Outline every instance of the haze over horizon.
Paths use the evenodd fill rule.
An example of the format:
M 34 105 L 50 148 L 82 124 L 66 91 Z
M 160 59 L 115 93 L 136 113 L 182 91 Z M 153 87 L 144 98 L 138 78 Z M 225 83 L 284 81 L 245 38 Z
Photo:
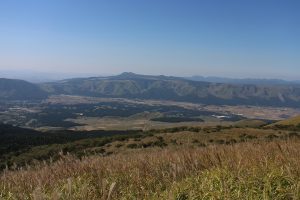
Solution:
M 132 72 L 141 74 L 181 76 L 190 76 L 194 75 L 227 77 L 232 78 L 275 78 L 291 80 L 300 80 L 300 26 L 300 2 L 293 0 L 285 1 L 281 0 L 245 1 L 232 0 L 226 1 L 195 1 L 168 0 L 162 1 L 157 0 L 149 1 L 128 0 L 120 1 L 104 1 L 60 0 L 46 1 L 30 0 L 26 1 L 13 0 L 0 2 L 0 71 L 34 72 L 60 74 L 89 74 L 102 75 L 119 74 L 123 72 Z

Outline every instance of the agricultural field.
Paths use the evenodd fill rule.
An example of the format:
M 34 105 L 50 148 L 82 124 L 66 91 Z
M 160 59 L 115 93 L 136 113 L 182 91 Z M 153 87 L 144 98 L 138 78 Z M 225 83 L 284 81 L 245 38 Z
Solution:
M 64 95 L 59 95 L 55 96 L 51 96 L 47 99 L 40 102 L 36 101 L 1 102 L 0 119 L 2 123 L 25 127 L 43 131 L 52 130 L 78 130 L 82 131 L 87 130 L 129 130 L 133 129 L 138 130 L 149 130 L 155 128 L 167 128 L 179 126 L 196 126 L 229 125 L 244 119 L 257 119 L 272 122 L 289 118 L 300 114 L 300 110 L 296 109 L 277 107 L 233 106 L 216 106 L 182 102 L 132 99 L 87 97 Z

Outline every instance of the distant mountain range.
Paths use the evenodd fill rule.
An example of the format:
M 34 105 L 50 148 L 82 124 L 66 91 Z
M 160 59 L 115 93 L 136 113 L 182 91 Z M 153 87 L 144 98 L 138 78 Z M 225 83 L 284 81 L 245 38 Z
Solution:
M 0 78 L 17 79 L 24 80 L 29 82 L 36 83 L 53 82 L 66 79 L 79 78 L 77 77 L 85 78 L 94 76 L 101 77 L 106 77 L 109 75 L 100 74 L 102 75 L 97 75 L 90 73 L 78 73 L 74 72 L 70 73 L 51 73 L 34 71 L 26 70 L 0 70 Z M 292 80 L 272 79 L 265 79 L 243 78 L 230 78 L 210 76 L 204 77 L 206 76 L 192 76 L 188 77 L 181 77 L 188 80 L 207 82 L 214 83 L 222 83 L 239 84 L 272 85 L 281 85 L 300 84 L 300 80 L 290 81 Z
M 228 105 L 251 105 L 274 106 L 285 106 L 300 107 L 300 85 L 296 83 L 284 84 L 268 82 L 270 84 L 251 84 L 229 83 L 217 83 L 189 80 L 185 78 L 164 76 L 156 76 L 140 75 L 132 73 L 124 73 L 117 76 L 82 78 L 77 78 L 47 83 L 37 84 L 33 84 L 26 82 L 20 82 L 16 80 L 8 80 L 0 82 L 0 99 L 10 99 L 39 98 L 43 98 L 48 95 L 57 95 L 62 94 L 101 97 L 139 98 L 142 99 L 155 99 L 194 102 L 207 104 Z M 10 86 L 6 88 L 5 84 Z
M 69 79 L 75 77 L 88 77 L 93 76 L 92 73 L 77 73 L 73 72 L 69 73 L 59 73 L 55 72 L 49 73 L 45 72 L 41 72 L 30 70 L 0 70 L 0 78 L 15 79 L 19 79 L 34 83 L 50 82 L 57 81 L 64 79 Z
M 189 80 L 206 82 L 215 83 L 221 83 L 240 84 L 245 84 L 264 85 L 283 85 L 300 84 L 300 81 L 290 81 L 279 79 L 250 79 L 252 78 L 240 79 L 227 78 L 219 77 L 212 77 L 196 76 L 193 76 L 189 77 L 185 77 L 185 79 Z

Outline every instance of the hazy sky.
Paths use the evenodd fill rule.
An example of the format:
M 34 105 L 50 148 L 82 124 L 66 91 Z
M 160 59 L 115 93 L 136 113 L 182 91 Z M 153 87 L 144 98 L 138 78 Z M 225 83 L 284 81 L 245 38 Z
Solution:
M 0 0 L 0 70 L 30 70 L 44 72 L 115 74 L 127 71 L 145 74 L 161 74 L 182 76 L 191 75 L 210 75 L 232 77 L 255 77 L 300 79 L 300 0 L 105 0 Z

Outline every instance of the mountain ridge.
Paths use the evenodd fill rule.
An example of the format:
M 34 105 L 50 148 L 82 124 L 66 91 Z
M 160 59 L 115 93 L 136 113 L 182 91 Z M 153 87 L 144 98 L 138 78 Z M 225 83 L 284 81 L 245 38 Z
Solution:
M 288 106 L 299 107 L 300 97 L 300 86 L 296 85 L 265 85 L 243 84 L 217 83 L 212 83 L 200 81 L 187 80 L 181 77 L 163 76 L 141 75 L 127 72 L 116 76 L 83 78 L 77 79 L 69 79 L 59 82 L 41 84 L 42 88 L 51 94 L 62 94 L 103 97 L 117 97 L 130 98 L 153 99 L 173 100 L 182 101 L 194 102 L 207 104 L 250 105 L 277 106 Z
M 214 83 L 199 81 L 187 80 L 181 77 L 165 76 L 142 75 L 126 72 L 116 76 L 80 78 L 67 79 L 59 81 L 37 84 L 35 84 L 20 80 L 6 79 L 0 79 L 0 99 L 5 100 L 16 100 L 45 99 L 49 95 L 73 95 L 99 97 L 120 98 L 154 99 L 159 100 L 166 100 L 183 101 L 197 103 L 223 105 L 244 105 L 267 106 L 275 106 L 300 107 L 300 85 L 295 84 L 285 85 L 267 85 L 219 83 Z
M 221 83 L 240 84 L 245 84 L 264 85 L 295 85 L 295 84 L 299 85 L 300 83 L 300 81 L 298 80 L 292 80 L 274 79 L 269 79 L 245 78 L 230 78 L 220 77 L 210 76 L 206 77 L 202 76 L 192 76 L 188 77 L 183 77 L 188 80 L 199 81 L 214 83 Z

